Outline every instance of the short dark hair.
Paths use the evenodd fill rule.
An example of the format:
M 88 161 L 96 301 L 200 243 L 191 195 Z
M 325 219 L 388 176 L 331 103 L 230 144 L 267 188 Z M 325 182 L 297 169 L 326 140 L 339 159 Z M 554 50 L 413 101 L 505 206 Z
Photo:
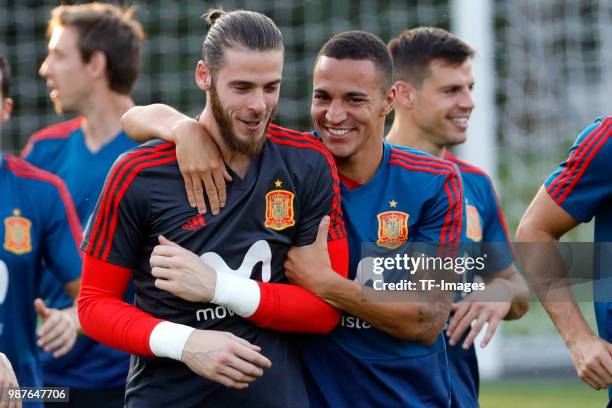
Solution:
M 7 60 L 4 55 L 0 51 L 0 89 L 1 97 L 4 98 L 8 97 L 9 90 L 10 76 L 10 68 Z
M 48 24 L 47 34 L 50 36 L 55 28 L 59 26 L 68 26 L 76 28 L 79 34 L 77 44 L 83 61 L 88 62 L 95 51 L 100 51 L 105 54 L 107 61 L 107 77 L 109 81 L 109 86 L 113 91 L 123 94 L 129 94 L 138 76 L 141 62 L 141 50 L 144 32 L 140 24 L 133 19 L 134 7 L 122 8 L 116 5 L 94 2 L 80 5 L 64 5 L 54 8 Z
M 362 31 L 350 31 L 333 35 L 322 47 L 316 59 L 322 56 L 341 60 L 343 59 L 366 60 L 372 61 L 375 67 L 381 75 L 382 81 L 382 86 L 384 91 L 388 90 L 393 83 L 394 69 L 391 56 L 381 39 L 370 33 Z
M 226 12 L 222 9 L 210 9 L 203 17 L 210 27 L 203 42 L 201 58 L 213 74 L 223 67 L 224 61 L 224 49 L 240 47 L 249 50 L 259 51 L 276 50 L 284 50 L 282 35 L 280 30 L 270 18 L 261 13 L 244 10 L 235 10 Z
M 435 27 L 418 27 L 405 31 L 397 37 L 390 40 L 388 44 L 388 48 L 392 56 L 395 69 L 396 80 L 405 80 L 412 83 L 416 86 L 420 86 L 430 73 L 429 67 L 432 60 L 441 59 L 452 65 L 459 65 L 474 56 L 475 52 L 469 45 L 447 30 Z

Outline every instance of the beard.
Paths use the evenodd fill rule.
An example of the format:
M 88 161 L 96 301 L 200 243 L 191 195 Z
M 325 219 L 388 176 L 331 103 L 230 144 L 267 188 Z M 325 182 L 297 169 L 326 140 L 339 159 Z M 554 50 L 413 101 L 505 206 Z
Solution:
M 265 136 L 268 132 L 268 128 L 276 112 L 276 108 L 272 111 L 261 134 L 250 134 L 246 141 L 237 136 L 230 116 L 221 101 L 216 90 L 216 87 L 213 81 L 210 90 L 210 96 L 213 115 L 217 123 L 221 135 L 228 148 L 232 151 L 252 157 L 260 153 L 265 142 Z

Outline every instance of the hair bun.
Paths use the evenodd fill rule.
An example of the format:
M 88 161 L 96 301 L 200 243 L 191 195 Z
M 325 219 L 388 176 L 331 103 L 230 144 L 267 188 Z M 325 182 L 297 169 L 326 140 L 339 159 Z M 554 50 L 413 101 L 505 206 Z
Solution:
M 211 9 L 206 12 L 203 17 L 209 26 L 212 26 L 219 18 L 225 14 L 226 14 L 224 10 L 219 8 L 220 9 Z

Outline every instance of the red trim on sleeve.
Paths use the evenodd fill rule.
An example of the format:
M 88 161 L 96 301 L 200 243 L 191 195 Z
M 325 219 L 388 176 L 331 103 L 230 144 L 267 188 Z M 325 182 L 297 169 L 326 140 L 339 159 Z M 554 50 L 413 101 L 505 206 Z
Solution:
M 444 190 L 447 196 L 449 204 L 449 208 L 445 216 L 445 221 L 440 234 L 440 243 L 444 244 L 449 243 L 456 243 L 460 242 L 463 217 L 463 213 L 462 188 L 460 175 L 457 169 L 451 164 L 441 159 L 413 154 L 395 149 L 392 150 L 389 162 L 390 165 L 398 165 L 409 170 L 426 172 L 436 174 L 444 174 L 447 178 L 444 184 Z
M 279 331 L 299 332 L 325 334 L 334 329 L 340 320 L 341 312 L 309 291 L 298 286 L 287 284 L 270 283 L 258 282 L 261 295 L 259 307 L 253 315 L 247 319 L 260 326 Z M 328 251 L 333 270 L 337 273 L 346 278 L 348 274 L 349 258 L 347 237 L 336 240 L 328 241 Z
M 132 353 L 149 357 L 154 357 L 149 345 L 149 337 L 154 327 L 162 321 L 125 302 L 123 298 L 131 278 L 132 273 L 130 269 L 108 263 L 86 254 L 84 258 L 82 280 L 78 301 L 78 314 L 81 325 L 85 333 L 91 337 L 111 347 Z
M 34 143 L 42 140 L 53 139 L 60 139 L 67 138 L 72 132 L 80 127 L 83 117 L 76 117 L 78 118 L 52 125 L 38 131 L 31 136 L 27 144 L 20 155 L 21 158 L 25 158 L 29 154 L 33 147 Z
M 612 117 L 607 117 L 594 129 L 587 135 L 584 138 L 580 144 L 568 160 L 565 168 L 553 182 L 548 186 L 547 191 L 559 206 L 571 192 L 575 185 L 580 179 L 597 153 L 603 145 L 612 134 L 610 130 L 612 127 Z
M 23 160 L 15 157 L 11 155 L 7 155 L 7 168 L 12 171 L 18 177 L 35 179 L 50 183 L 57 189 L 64 206 L 69 227 L 77 248 L 79 248 L 79 244 L 83 236 L 81 224 L 70 193 L 61 178 L 53 174 L 38 168 Z
M 105 242 L 113 236 L 117 221 L 118 212 L 117 210 L 122 198 L 130 184 L 139 172 L 145 168 L 157 166 L 176 161 L 173 144 L 165 143 L 154 148 L 137 151 L 126 157 L 119 163 L 113 167 L 101 196 L 100 203 L 94 226 L 90 235 L 86 252 L 103 260 L 107 260 L 113 242 Z M 158 159 L 147 163 L 146 160 Z M 159 151 L 170 147 L 168 151 Z

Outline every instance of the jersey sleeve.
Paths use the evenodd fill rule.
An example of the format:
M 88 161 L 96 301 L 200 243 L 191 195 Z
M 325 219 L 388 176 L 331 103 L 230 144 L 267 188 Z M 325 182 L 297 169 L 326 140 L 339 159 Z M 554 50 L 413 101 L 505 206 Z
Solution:
M 124 160 L 120 158 L 110 171 L 89 224 L 81 247 L 88 255 L 103 261 L 119 266 L 133 269 L 136 265 L 140 252 L 143 234 L 147 227 L 147 220 L 149 212 L 148 192 L 144 181 L 138 175 L 139 165 L 132 160 Z
M 43 242 L 42 251 L 45 264 L 61 283 L 66 283 L 78 279 L 81 273 L 81 252 L 79 248 L 82 232 L 77 213 L 70 194 L 64 184 L 59 178 L 54 176 L 53 186 L 49 191 L 49 196 L 44 204 L 46 212 L 44 221 Z
M 487 213 L 483 216 L 484 223 L 482 243 L 484 251 L 487 255 L 486 269 L 482 271 L 484 275 L 488 275 L 499 272 L 511 266 L 514 260 L 514 255 L 511 242 L 504 217 L 501 208 L 500 203 L 492 182 L 488 176 L 484 177 L 483 188 L 485 196 Z
M 580 222 L 589 222 L 601 204 L 612 196 L 612 171 L 610 171 L 610 163 L 612 159 L 612 116 L 597 120 L 580 134 L 570 150 L 569 155 L 548 178 L 545 182 L 546 191 L 553 200 L 566 211 Z
M 147 228 L 149 213 L 149 196 L 144 179 L 138 176 L 139 172 L 148 167 L 161 164 L 175 160 L 174 153 L 159 152 L 144 152 L 138 151 L 121 156 L 113 166 L 109 173 L 82 245 L 85 252 L 82 283 L 78 305 L 79 318 L 84 331 L 93 338 L 105 344 L 131 353 L 149 356 L 153 356 L 149 343 L 149 338 L 153 329 L 161 320 L 125 302 L 123 298 L 139 256 L 143 237 Z
M 464 198 L 462 180 L 457 167 L 453 164 L 449 163 L 447 168 L 437 177 L 431 183 L 433 188 L 431 198 L 423 208 L 420 225 L 416 235 L 411 239 L 415 242 L 449 244 L 455 244 L 459 243 L 464 233 Z
M 323 216 L 330 215 L 330 225 L 328 239 L 330 241 L 342 239 L 346 237 L 346 231 L 342 216 L 341 201 L 338 172 L 332 156 L 325 148 L 321 148 L 321 158 L 314 174 L 309 175 L 305 182 L 307 181 L 309 189 L 303 202 L 303 215 L 299 225 L 295 240 L 293 245 L 299 246 L 308 245 L 315 241 L 319 224 Z

